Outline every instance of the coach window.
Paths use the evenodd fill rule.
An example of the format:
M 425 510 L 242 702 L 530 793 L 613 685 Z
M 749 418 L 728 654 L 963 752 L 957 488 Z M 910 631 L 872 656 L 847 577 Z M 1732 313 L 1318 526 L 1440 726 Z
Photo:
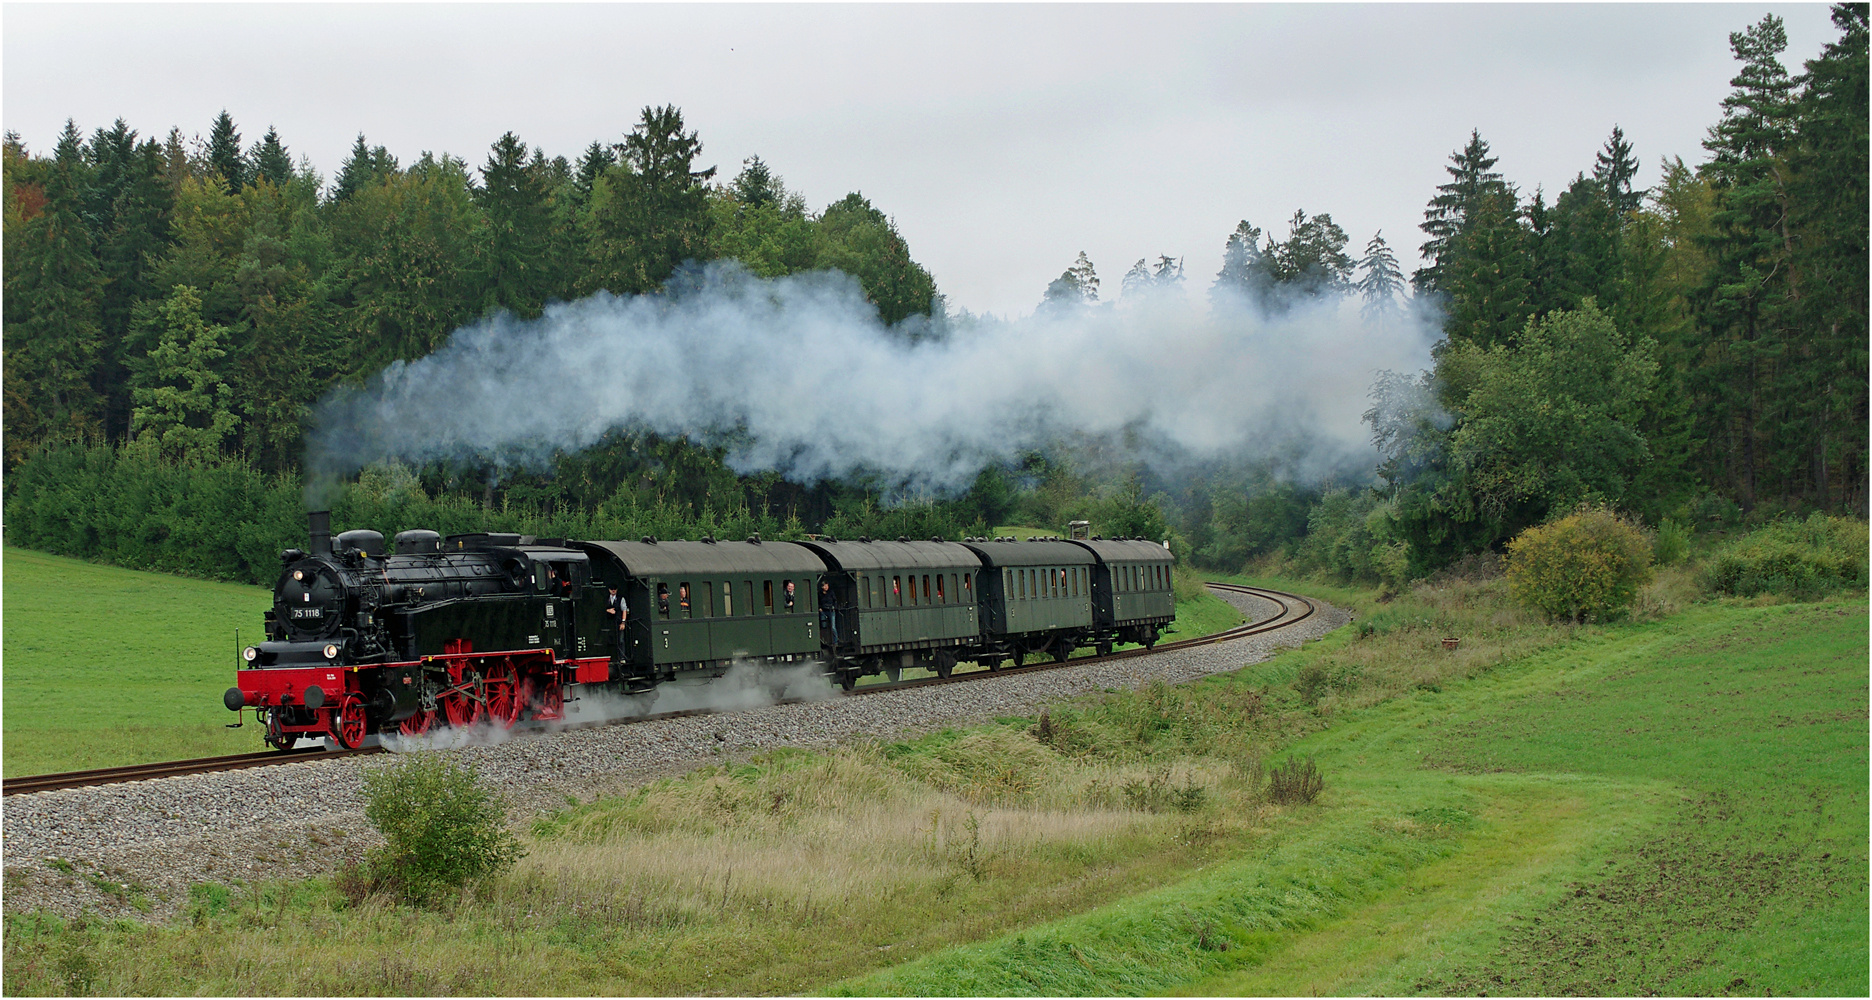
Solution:
M 966 603 L 973 603 L 972 586 L 972 574 L 964 572 L 961 576 L 961 583 L 963 596 Z
M 932 597 L 930 586 L 930 575 L 924 575 L 922 579 L 922 595 L 924 603 L 929 604 L 938 603 Z
M 692 618 L 692 590 L 690 582 L 684 581 L 679 584 L 678 591 L 678 601 L 680 617 L 685 619 Z
M 890 605 L 894 607 L 899 607 L 903 606 L 903 598 L 901 576 L 891 576 Z
M 670 617 L 670 597 L 667 583 L 657 583 L 657 606 L 659 619 L 666 620 Z
M 1012 599 L 1015 595 L 1015 583 L 1012 569 L 1004 569 L 1004 599 Z

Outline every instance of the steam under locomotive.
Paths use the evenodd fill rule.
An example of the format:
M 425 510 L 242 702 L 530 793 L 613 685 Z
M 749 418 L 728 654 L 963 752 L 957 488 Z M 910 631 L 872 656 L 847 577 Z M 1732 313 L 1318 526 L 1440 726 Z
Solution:
M 321 736 L 354 748 L 379 731 L 417 737 L 438 726 L 511 725 L 523 719 L 560 720 L 567 698 L 594 691 L 651 699 L 662 681 L 718 679 L 739 662 L 761 670 L 806 664 L 849 689 L 862 676 L 921 666 L 946 677 L 959 661 L 995 667 L 1043 655 L 1062 661 L 1078 648 L 1154 642 L 1174 618 L 1170 552 L 1143 539 L 1007 539 L 767 542 L 669 541 L 578 541 L 496 533 L 452 535 L 417 529 L 397 534 L 392 554 L 376 530 L 330 531 L 329 512 L 311 513 L 309 549 L 286 549 L 263 642 L 248 647 L 224 703 L 232 711 L 255 710 L 270 745 L 288 750 L 302 737 Z

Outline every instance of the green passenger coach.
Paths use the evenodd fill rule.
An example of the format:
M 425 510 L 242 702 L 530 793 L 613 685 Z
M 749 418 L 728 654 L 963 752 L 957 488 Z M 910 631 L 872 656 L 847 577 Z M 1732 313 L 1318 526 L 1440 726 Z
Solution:
M 983 565 L 981 593 L 986 647 L 976 659 L 994 666 L 1004 658 L 1019 666 L 1028 655 L 1043 653 L 1063 662 L 1092 630 L 1092 575 L 1095 563 L 1091 551 L 1060 539 L 1032 539 L 1025 541 L 1003 540 L 975 540 L 962 543 L 979 556 Z
M 849 688 L 859 676 L 882 672 L 895 681 L 906 667 L 922 667 L 947 678 L 956 662 L 958 649 L 975 646 L 981 630 L 976 603 L 982 564 L 971 550 L 953 541 L 836 541 L 828 539 L 799 543 L 825 560 L 832 599 L 826 618 L 832 633 L 824 637 L 837 659 L 837 681 Z
M 1141 539 L 1096 539 L 1072 541 L 1098 558 L 1092 588 L 1093 613 L 1096 621 L 1096 633 L 1091 637 L 1100 654 L 1109 653 L 1114 643 L 1133 642 L 1152 647 L 1161 633 L 1173 622 L 1176 611 L 1171 572 L 1174 560 L 1170 551 L 1161 544 Z
M 817 656 L 821 651 L 816 597 L 826 565 L 808 549 L 788 543 L 689 541 L 646 541 L 603 541 L 578 543 L 590 555 L 594 574 L 607 584 L 618 583 L 630 611 L 624 640 L 614 660 L 613 675 L 635 691 L 681 676 L 721 676 L 737 659 L 788 660 Z

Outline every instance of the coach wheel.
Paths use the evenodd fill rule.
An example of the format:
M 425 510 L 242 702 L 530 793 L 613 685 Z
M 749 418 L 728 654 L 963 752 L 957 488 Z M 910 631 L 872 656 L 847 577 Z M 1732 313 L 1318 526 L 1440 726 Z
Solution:
M 419 709 L 416 713 L 403 720 L 399 725 L 399 734 L 408 737 L 417 737 L 427 734 L 435 724 L 437 716 L 435 711 Z
M 357 694 L 350 694 L 345 697 L 340 708 L 335 713 L 334 735 L 340 746 L 346 749 L 357 749 L 364 742 L 366 727 L 366 716 L 364 702 Z
M 1072 645 L 1063 640 L 1054 644 L 1049 651 L 1055 663 L 1065 663 L 1069 657 L 1072 650 Z
M 511 661 L 502 660 L 489 667 L 484 675 L 487 686 L 487 713 L 490 721 L 503 728 L 511 727 L 518 719 L 526 701 L 526 693 L 517 677 L 515 669 Z
M 1145 649 L 1152 649 L 1157 642 L 1159 637 L 1155 629 L 1146 629 L 1143 634 L 1142 643 Z
M 1111 655 L 1113 651 L 1113 644 L 1109 642 L 1099 642 L 1096 647 L 1096 651 L 1097 655 L 1102 657 Z
M 884 672 L 888 680 L 892 683 L 898 683 L 901 679 L 902 670 L 900 666 L 886 667 Z
M 1015 650 L 1012 654 L 1011 658 L 1012 664 L 1015 668 L 1023 667 L 1026 654 L 1024 650 Z
M 934 660 L 935 672 L 939 678 L 946 679 L 951 677 L 956 662 L 955 655 L 945 650 L 936 652 Z

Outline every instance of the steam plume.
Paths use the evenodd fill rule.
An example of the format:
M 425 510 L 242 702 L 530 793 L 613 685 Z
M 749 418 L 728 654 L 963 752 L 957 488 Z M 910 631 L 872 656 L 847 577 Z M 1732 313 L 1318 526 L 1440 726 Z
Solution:
M 824 272 L 763 281 L 729 261 L 699 268 L 682 291 L 662 296 L 616 297 L 606 293 L 549 308 L 538 321 L 499 316 L 464 327 L 428 358 L 391 365 L 362 388 L 340 389 L 320 404 L 309 440 L 309 502 L 339 477 L 380 459 L 545 463 L 556 450 L 577 450 L 618 428 L 729 443 L 728 464 L 738 472 L 773 470 L 802 483 L 870 470 L 938 491 L 964 486 L 980 468 L 1063 437 L 1128 435 L 1197 457 L 1292 452 L 1298 439 L 1310 450 L 1369 456 L 1368 430 L 1359 423 L 1375 371 L 1425 368 L 1436 327 L 1407 312 L 1362 318 L 1356 299 L 1305 300 L 1271 316 L 1252 308 L 1203 311 L 1176 294 L 1064 314 L 972 324 L 943 338 L 910 342 L 883 327 L 853 278 Z

